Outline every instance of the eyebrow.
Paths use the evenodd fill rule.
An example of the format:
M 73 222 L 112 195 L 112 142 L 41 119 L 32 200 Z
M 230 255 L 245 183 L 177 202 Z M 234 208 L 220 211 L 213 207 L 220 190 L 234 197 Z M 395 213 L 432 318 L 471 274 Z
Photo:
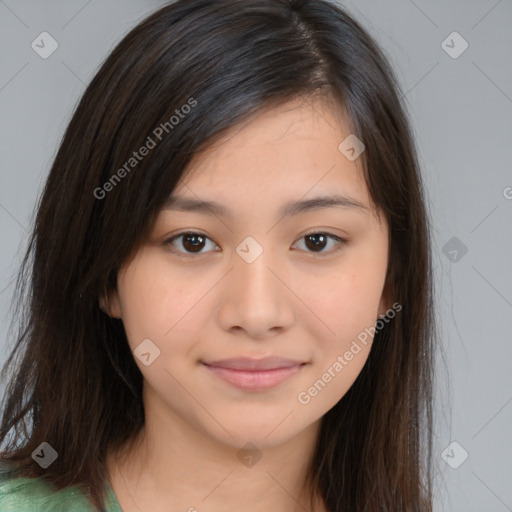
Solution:
M 293 201 L 284 204 L 279 212 L 278 217 L 295 216 L 307 212 L 322 209 L 335 207 L 352 208 L 365 213 L 369 211 L 368 207 L 356 200 L 347 196 L 333 195 L 334 196 L 324 195 L 305 200 Z M 164 209 L 180 211 L 194 212 L 222 217 L 232 220 L 234 217 L 231 211 L 221 204 L 214 201 L 203 200 L 174 195 L 176 196 L 171 195 L 164 205 Z

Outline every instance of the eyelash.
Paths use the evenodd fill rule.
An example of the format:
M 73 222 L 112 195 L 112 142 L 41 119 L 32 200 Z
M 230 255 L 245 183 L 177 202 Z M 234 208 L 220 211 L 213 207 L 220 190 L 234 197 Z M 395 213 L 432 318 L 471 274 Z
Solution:
M 163 241 L 161 245 L 171 248 L 171 251 L 181 257 L 188 258 L 205 254 L 204 252 L 194 253 L 185 253 L 172 249 L 172 242 L 186 235 L 198 235 L 213 242 L 211 239 L 204 234 L 200 232 L 188 231 L 184 231 L 173 236 Z M 331 233 L 322 231 L 312 231 L 301 236 L 299 239 L 300 240 L 312 235 L 324 235 L 336 241 L 341 246 L 336 249 L 327 252 L 323 251 L 319 252 L 309 251 L 305 251 L 311 254 L 322 256 L 323 254 L 328 255 L 336 252 L 347 243 L 347 240 Z

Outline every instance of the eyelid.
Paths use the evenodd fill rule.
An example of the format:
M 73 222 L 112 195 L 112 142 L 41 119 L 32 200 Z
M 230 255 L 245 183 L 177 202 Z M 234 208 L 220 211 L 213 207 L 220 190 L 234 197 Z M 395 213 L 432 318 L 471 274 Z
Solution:
M 304 238 L 310 235 L 317 234 L 322 234 L 336 241 L 339 247 L 333 250 L 317 252 L 311 251 L 301 251 L 313 256 L 326 256 L 336 252 L 342 247 L 348 243 L 347 239 L 335 234 L 321 228 L 317 228 L 308 231 L 298 237 L 296 241 L 292 245 L 292 247 Z M 170 247 L 172 242 L 181 236 L 189 234 L 190 235 L 200 235 L 214 243 L 218 247 L 219 245 L 210 237 L 201 231 L 188 229 L 173 234 L 165 239 L 162 243 L 165 247 Z M 196 253 L 188 253 L 170 249 L 173 253 L 183 257 L 191 257 L 200 256 L 206 254 L 211 251 Z
M 344 246 L 348 243 L 348 240 L 345 238 L 330 232 L 321 228 L 320 229 L 316 228 L 317 229 L 310 230 L 303 234 L 298 237 L 297 241 L 293 243 L 292 247 L 296 245 L 300 241 L 304 238 L 310 235 L 316 234 L 320 234 L 325 235 L 329 238 L 334 239 L 337 243 L 337 247 L 333 249 L 326 251 L 317 252 L 311 251 L 300 251 L 305 253 L 310 256 L 325 257 L 329 256 L 337 252 Z
M 181 236 L 189 234 L 192 235 L 199 235 L 204 237 L 211 241 L 218 247 L 218 244 L 214 240 L 204 233 L 197 230 L 188 229 L 176 233 L 171 235 L 165 239 L 162 243 L 163 246 L 168 248 L 173 254 L 177 254 L 178 256 L 188 258 L 200 256 L 206 254 L 205 252 L 197 253 L 188 253 L 179 251 L 174 249 L 171 245 L 173 241 L 177 239 Z

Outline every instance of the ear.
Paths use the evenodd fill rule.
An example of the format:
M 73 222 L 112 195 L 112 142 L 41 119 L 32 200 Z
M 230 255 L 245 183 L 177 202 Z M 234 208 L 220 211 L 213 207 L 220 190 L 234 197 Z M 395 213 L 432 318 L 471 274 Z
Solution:
M 391 287 L 386 283 L 379 302 L 378 311 L 378 316 L 379 318 L 385 315 L 386 311 L 388 311 L 392 306 L 393 302 L 391 290 Z
M 105 291 L 104 294 L 99 297 L 99 303 L 100 309 L 108 315 L 113 318 L 121 319 L 122 315 L 120 302 L 119 295 L 116 289 L 111 291 Z

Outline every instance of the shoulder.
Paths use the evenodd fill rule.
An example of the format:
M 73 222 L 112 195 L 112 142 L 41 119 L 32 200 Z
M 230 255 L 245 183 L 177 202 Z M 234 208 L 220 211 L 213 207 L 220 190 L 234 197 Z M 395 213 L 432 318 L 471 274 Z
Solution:
M 9 474 L 0 474 L 0 510 L 10 512 L 25 510 L 28 511 L 40 504 L 43 499 L 51 494 L 51 489 L 46 485 L 37 479 L 31 479 L 23 477 L 12 476 Z
M 76 488 L 70 488 L 56 492 L 49 484 L 38 478 L 27 478 L 5 473 L 0 473 L 0 510 L 3 512 L 55 512 L 65 510 L 71 510 L 78 512 L 89 512 L 94 509 L 88 502 L 84 494 Z

